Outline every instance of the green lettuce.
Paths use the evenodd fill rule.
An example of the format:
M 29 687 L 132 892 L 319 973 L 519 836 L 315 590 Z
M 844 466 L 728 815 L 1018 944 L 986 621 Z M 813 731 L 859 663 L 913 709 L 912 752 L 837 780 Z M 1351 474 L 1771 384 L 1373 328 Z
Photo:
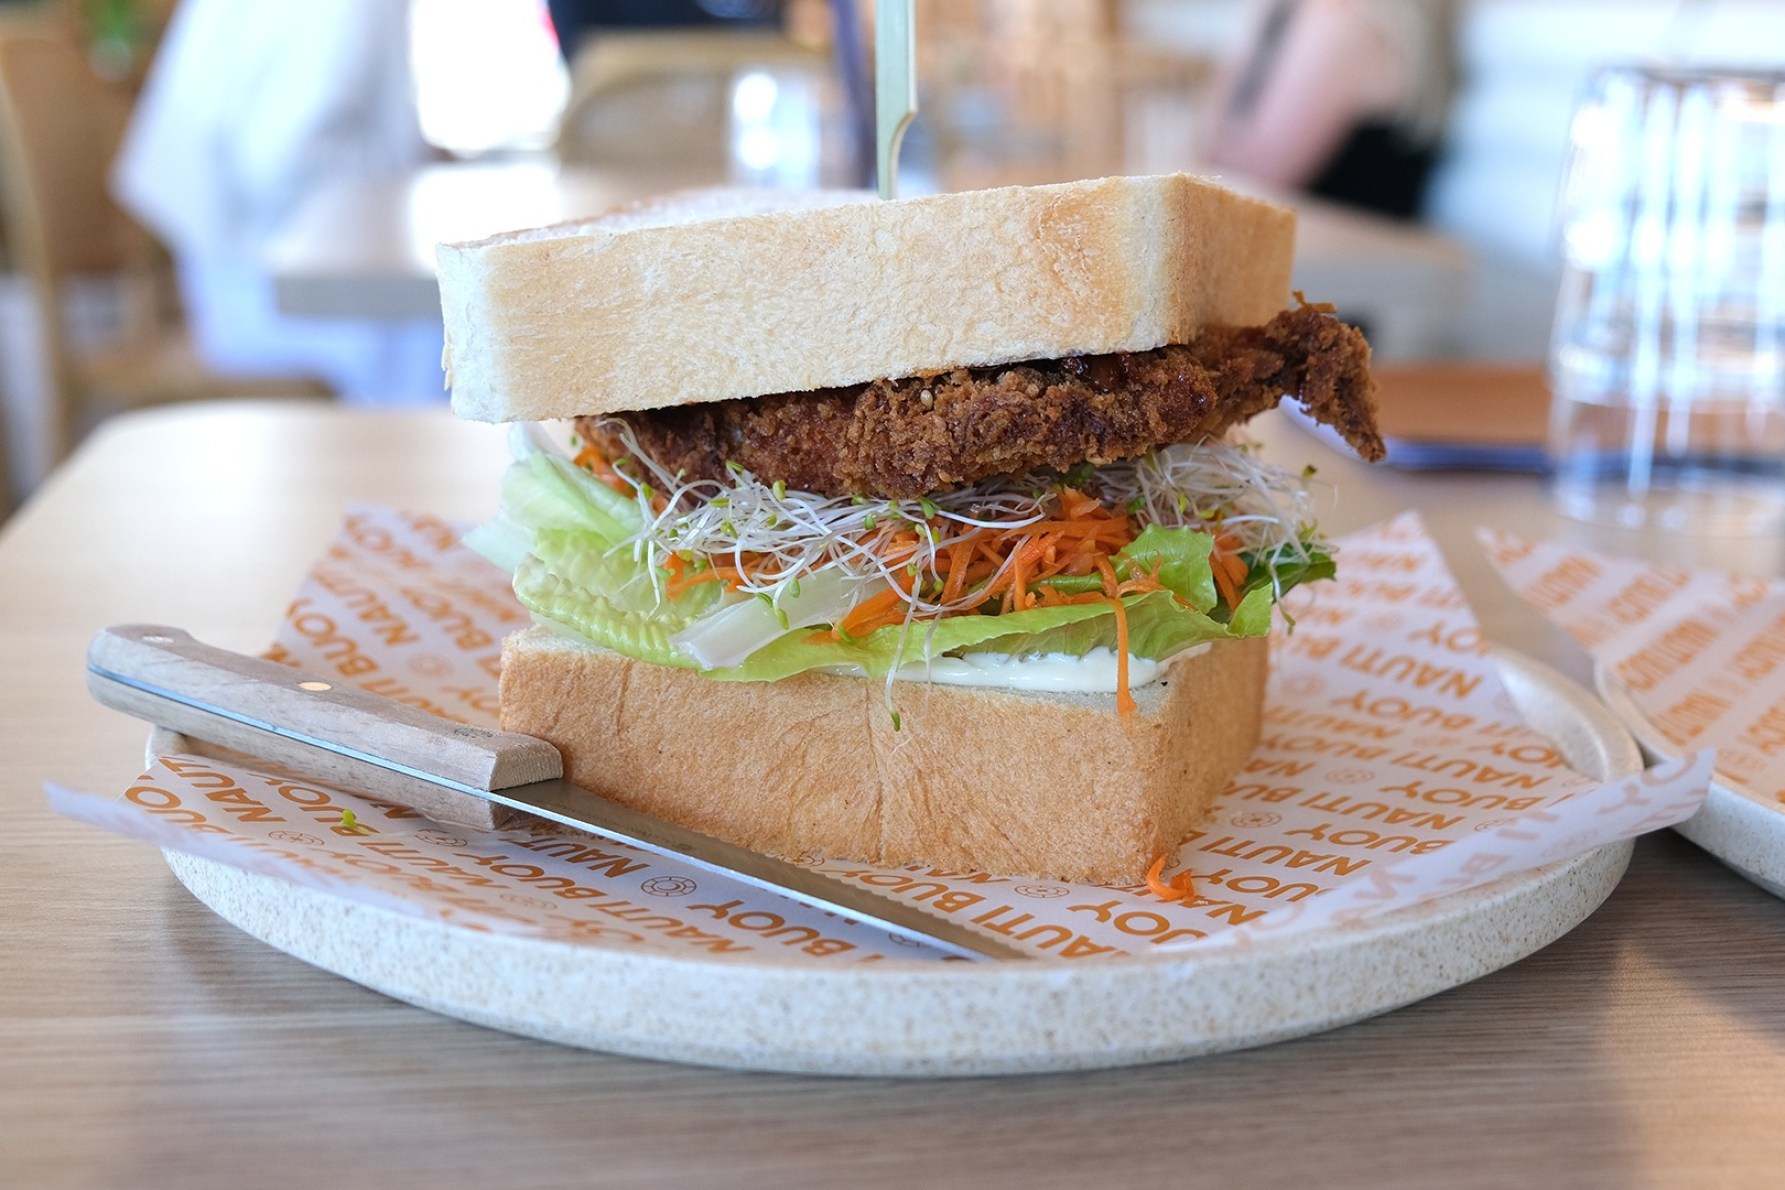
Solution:
M 576 585 L 551 572 L 541 560 L 529 556 L 514 572 L 514 588 L 517 598 L 538 619 L 566 633 L 619 653 L 656 664 L 694 669 L 694 663 L 671 645 L 669 638 L 687 623 L 662 608 L 654 614 L 624 609 L 602 595 Z
M 644 523 L 639 506 L 561 458 L 536 452 L 509 469 L 500 516 L 468 538 L 476 549 L 514 571 L 516 595 L 538 620 L 601 646 L 650 663 L 700 669 L 671 638 L 737 602 L 716 583 L 696 584 L 672 599 L 630 543 Z M 1115 648 L 1119 632 L 1113 607 L 1103 602 L 959 616 L 882 628 L 864 637 L 836 640 L 820 625 L 782 618 L 790 627 L 732 665 L 701 671 L 719 680 L 772 680 L 819 668 L 845 667 L 881 677 L 897 666 L 970 651 L 1024 656 L 1046 654 L 1082 655 L 1097 647 Z M 1299 582 L 1333 575 L 1332 559 L 1316 550 L 1306 559 L 1247 557 L 1249 571 L 1240 605 L 1231 611 L 1220 603 L 1209 559 L 1214 539 L 1202 531 L 1151 525 L 1113 559 L 1119 577 L 1155 574 L 1164 589 L 1124 596 L 1130 653 L 1156 661 L 1208 641 L 1267 635 L 1275 596 Z M 1062 591 L 1102 589 L 1100 579 L 1058 579 Z
M 634 536 L 643 527 L 643 516 L 636 502 L 602 483 L 566 459 L 546 451 L 535 451 L 511 465 L 503 475 L 500 512 L 493 520 L 470 531 L 464 543 L 507 571 L 513 572 L 527 555 L 535 552 L 539 533 L 556 528 L 589 534 L 589 541 L 604 551 Z
M 883 628 L 859 640 L 836 641 L 809 631 L 785 634 L 731 669 L 709 671 L 708 676 L 724 680 L 770 680 L 825 666 L 851 666 L 880 677 L 896 666 L 969 651 L 1026 656 L 1049 654 L 1080 656 L 1098 647 L 1115 649 L 1119 637 L 1114 609 L 1106 602 L 1029 609 L 1002 614 L 973 614 Z M 1217 619 L 1215 583 L 1208 560 L 1213 538 L 1192 530 L 1151 526 L 1115 558 L 1118 574 L 1151 573 L 1156 565 L 1164 589 L 1123 597 L 1128 625 L 1128 652 L 1138 657 L 1159 660 L 1208 641 L 1265 635 L 1270 631 L 1273 599 L 1268 577 L 1246 595 L 1230 617 Z

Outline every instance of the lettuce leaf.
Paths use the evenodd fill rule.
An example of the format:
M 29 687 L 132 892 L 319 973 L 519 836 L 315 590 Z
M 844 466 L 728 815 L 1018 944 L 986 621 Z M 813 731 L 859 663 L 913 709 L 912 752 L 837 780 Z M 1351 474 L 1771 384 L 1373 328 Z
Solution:
M 814 669 L 843 667 L 881 677 L 897 666 L 970 651 L 1076 655 L 1117 644 L 1117 619 L 1109 603 L 1088 603 L 997 614 L 972 614 L 881 629 L 864 638 L 837 640 L 814 618 L 779 612 L 783 632 L 752 621 L 753 633 L 732 624 L 743 608 L 716 583 L 698 584 L 671 600 L 627 545 L 644 523 L 639 506 L 561 458 L 541 451 L 518 462 L 504 480 L 502 512 L 475 540 L 481 551 L 514 569 L 516 597 L 541 621 L 600 646 L 652 663 L 695 669 L 719 680 L 774 680 Z M 1209 560 L 1214 539 L 1202 531 L 1151 525 L 1114 558 L 1118 575 L 1156 574 L 1164 589 L 1124 597 L 1130 653 L 1156 661 L 1207 641 L 1264 635 L 1270 630 L 1274 595 L 1302 581 L 1332 576 L 1333 559 L 1318 551 L 1305 563 L 1252 558 L 1242 601 L 1232 612 L 1220 603 Z M 739 657 L 734 664 L 704 670 L 676 638 L 688 641 L 716 635 L 720 643 L 754 635 L 767 643 L 707 654 Z M 825 605 L 815 589 L 804 604 Z M 1101 585 L 1095 578 L 1077 581 L 1092 591 Z
M 1098 646 L 1114 648 L 1118 636 L 1113 608 L 1105 603 L 1030 609 L 1003 615 L 968 615 L 932 622 L 884 628 L 860 640 L 836 641 L 810 631 L 786 634 L 731 669 L 708 671 L 707 676 L 722 680 L 772 680 L 816 668 L 848 665 L 878 678 L 895 667 L 958 652 L 996 652 L 1019 656 L 1046 654 L 1081 655 Z M 1221 624 L 1177 601 L 1170 592 L 1156 591 L 1123 599 L 1129 622 L 1129 650 L 1138 657 L 1161 659 L 1203 642 L 1269 632 L 1270 601 L 1267 592 L 1256 604 L 1262 611 L 1263 632 L 1258 631 L 1258 616 L 1246 615 L 1244 623 Z
M 1149 525 L 1127 546 L 1116 555 L 1117 571 L 1125 577 L 1156 570 L 1161 583 L 1195 610 L 1206 612 L 1217 603 L 1217 592 L 1209 557 L 1215 541 L 1210 534 L 1189 529 Z
M 560 456 L 538 450 L 515 462 L 503 474 L 499 515 L 466 535 L 466 545 L 512 573 L 527 554 L 536 553 L 538 534 L 551 529 L 573 530 L 589 535 L 587 543 L 603 551 L 632 537 L 643 527 L 643 516 L 637 504 Z
M 1243 555 L 1250 566 L 1247 582 L 1242 586 L 1242 594 L 1247 595 L 1259 589 L 1271 590 L 1278 586 L 1285 592 L 1303 583 L 1334 578 L 1336 574 L 1336 562 L 1329 554 L 1317 549 L 1312 551 L 1306 560 L 1287 559 L 1276 561 L 1273 568 L 1270 558 L 1262 558 L 1252 555 Z
M 659 665 L 695 668 L 694 662 L 672 646 L 668 638 L 687 622 L 679 621 L 669 606 L 649 613 L 622 609 L 606 598 L 555 575 L 539 558 L 527 557 L 513 574 L 516 597 L 536 618 L 565 633 L 634 658 Z

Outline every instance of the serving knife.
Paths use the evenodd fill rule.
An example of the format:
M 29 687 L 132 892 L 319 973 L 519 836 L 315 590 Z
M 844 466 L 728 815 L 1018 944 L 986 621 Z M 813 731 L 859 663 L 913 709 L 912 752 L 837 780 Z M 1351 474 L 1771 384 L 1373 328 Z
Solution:
M 302 670 L 203 644 L 179 628 L 123 624 L 98 632 L 88 652 L 88 689 L 102 704 L 209 743 L 286 765 L 322 780 L 409 806 L 440 822 L 494 828 L 510 819 L 504 810 L 532 814 L 749 884 L 962 957 L 1026 958 L 1022 951 L 919 907 L 699 833 L 621 805 L 564 780 L 561 756 L 549 742 L 531 736 L 472 727 Z

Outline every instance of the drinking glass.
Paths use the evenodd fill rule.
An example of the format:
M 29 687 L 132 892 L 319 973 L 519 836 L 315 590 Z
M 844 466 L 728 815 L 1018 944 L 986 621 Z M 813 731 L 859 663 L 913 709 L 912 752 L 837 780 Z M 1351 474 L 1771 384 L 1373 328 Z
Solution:
M 1773 534 L 1785 530 L 1785 72 L 1617 66 L 1595 74 L 1575 114 L 1560 210 L 1563 273 L 1551 347 L 1553 485 L 1561 510 L 1575 517 L 1636 528 L 1708 534 Z

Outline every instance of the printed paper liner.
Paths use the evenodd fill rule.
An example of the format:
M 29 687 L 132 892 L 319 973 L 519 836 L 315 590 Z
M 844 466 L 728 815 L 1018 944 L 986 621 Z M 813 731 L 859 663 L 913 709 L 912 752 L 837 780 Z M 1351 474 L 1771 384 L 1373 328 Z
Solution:
M 1176 860 L 1195 875 L 1196 897 L 1175 903 L 1142 888 L 1108 888 L 913 867 L 892 871 L 813 856 L 812 863 L 1006 937 L 1043 961 L 960 966 L 871 929 L 609 844 L 544 828 L 483 834 L 439 828 L 401 807 L 199 756 L 160 756 L 119 801 L 52 789 L 63 812 L 168 846 L 175 871 L 220 914 L 287 951 L 416 1003 L 517 1031 L 632 1052 L 773 1068 L 933 1072 L 1101 1065 L 1254 1043 L 1376 1013 L 1486 973 L 1561 935 L 1610 893 L 1634 835 L 1685 819 L 1702 804 L 1710 760 L 1701 754 L 1634 777 L 1635 751 L 1614 719 L 1563 680 L 1518 660 L 1507 683 L 1419 519 L 1409 514 L 1342 542 L 1340 578 L 1296 602 L 1296 629 L 1275 648 L 1264 741 Z M 457 528 L 429 517 L 368 508 L 355 512 L 289 607 L 273 655 L 464 722 L 491 723 L 500 636 L 526 622 L 499 573 L 457 545 Z M 856 988 L 902 986 L 979 987 L 990 970 L 1036 992 L 1024 1026 L 1063 1038 L 1046 1052 L 1013 1042 L 1006 1065 L 970 1061 L 934 1028 L 867 1021 L 850 1058 L 836 1037 L 799 1057 L 786 1036 L 822 1014 L 797 973 Z M 1125 982 L 1103 968 L 1148 971 L 1149 995 L 1175 1005 L 1188 1027 L 1161 1030 L 1152 1010 L 1103 1008 L 1100 1019 L 1129 1021 L 1119 1044 L 1067 1028 L 1046 999 L 1077 997 L 1081 978 L 1112 990 Z M 687 1028 L 680 1048 L 630 1021 L 689 1013 L 719 997 L 737 1022 L 726 1043 Z M 563 1020 L 563 997 L 516 974 L 520 952 L 603 1002 Z M 1243 972 L 1245 1002 L 1275 1009 L 1218 1012 L 1195 996 L 1213 971 Z M 602 981 L 636 976 L 648 990 L 625 1020 L 612 1019 Z M 415 983 L 403 972 L 441 971 L 417 951 L 458 955 L 445 982 Z M 983 1033 L 1003 992 L 958 1005 Z M 705 987 L 694 995 L 665 999 L 677 977 Z M 757 987 L 767 1006 L 732 1001 L 736 987 Z M 1536 723 L 1551 739 L 1521 724 L 1515 693 Z M 778 1035 L 761 1013 L 789 1024 Z
M 1769 799 L 1719 772 L 1700 811 L 1672 828 L 1723 862 L 1726 866 L 1775 896 L 1785 899 L 1785 811 L 1776 798 Z M 1607 707 L 1631 730 L 1647 754 L 1662 760 L 1677 755 L 1678 748 L 1653 725 L 1625 688 L 1601 665 L 1595 669 L 1596 686 Z
M 811 962 L 792 950 L 723 956 L 671 952 L 605 940 L 577 943 L 504 932 L 482 932 L 385 909 L 178 852 L 166 855 L 177 877 L 220 916 L 281 950 L 396 998 L 473 1023 L 569 1045 L 650 1058 L 755 1070 L 878 1076 L 966 1076 L 1090 1069 L 1165 1061 L 1271 1043 L 1336 1027 L 1399 1007 L 1495 971 L 1567 933 L 1610 895 L 1627 864 L 1631 844 L 1621 840 L 1573 858 L 1359 922 L 1263 938 L 1245 946 L 1166 950 L 1080 962 Z M 1515 656 L 1506 656 L 1506 682 L 1522 711 L 1553 730 L 1573 764 L 1606 777 L 1638 763 L 1631 740 L 1605 710 L 1553 673 Z
M 1714 748 L 1718 777 L 1701 810 L 1675 829 L 1775 896 L 1785 896 L 1785 586 L 1759 578 L 1663 566 L 1500 533 L 1482 533 L 1482 543 L 1512 589 L 1578 640 L 1596 660 L 1596 682 L 1603 699 L 1655 757 L 1674 757 L 1694 748 Z

